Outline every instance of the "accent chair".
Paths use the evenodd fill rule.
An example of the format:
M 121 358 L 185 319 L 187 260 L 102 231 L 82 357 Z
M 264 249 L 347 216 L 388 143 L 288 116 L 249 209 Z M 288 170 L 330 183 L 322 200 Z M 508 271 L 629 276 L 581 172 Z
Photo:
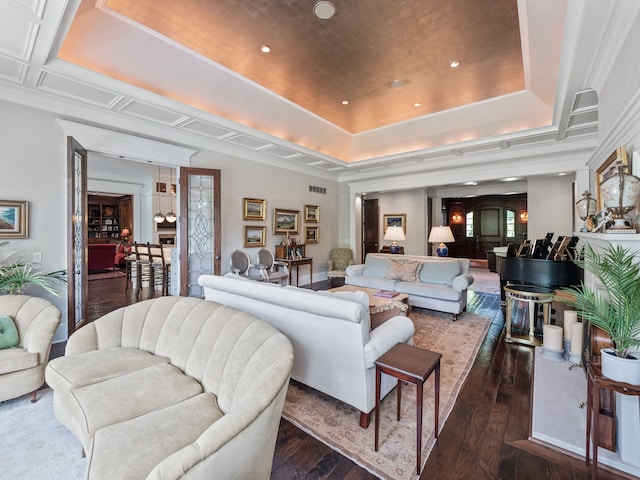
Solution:
M 334 286 L 333 285 L 334 278 L 344 278 L 346 275 L 346 268 L 350 265 L 354 265 L 352 250 L 348 248 L 335 248 L 330 251 L 330 255 L 327 264 L 327 275 L 330 287 Z

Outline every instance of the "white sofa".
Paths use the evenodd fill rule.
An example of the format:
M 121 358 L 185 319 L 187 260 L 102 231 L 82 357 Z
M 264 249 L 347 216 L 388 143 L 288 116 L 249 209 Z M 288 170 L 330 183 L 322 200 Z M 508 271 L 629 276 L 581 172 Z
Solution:
M 88 457 L 87 479 L 199 479 L 248 480 L 269 479 L 278 428 L 293 360 L 293 349 L 287 338 L 265 322 L 252 315 L 203 299 L 176 297 L 161 297 L 118 309 L 79 329 L 68 340 L 65 356 L 52 360 L 46 370 L 46 380 L 54 392 L 54 414 L 79 439 Z
M 365 292 L 316 292 L 291 286 L 276 287 L 256 282 L 249 282 L 226 276 L 202 275 L 198 283 L 204 288 L 205 298 L 249 312 L 267 321 L 288 337 L 293 344 L 295 356 L 291 377 L 300 382 L 346 403 L 360 411 L 360 426 L 366 427 L 375 404 L 375 368 L 373 362 L 398 342 L 413 343 L 414 323 L 406 316 L 395 316 L 370 332 L 369 300 Z M 382 385 L 382 396 L 386 395 L 397 383 L 393 378 L 384 375 Z
M 413 306 L 451 313 L 455 321 L 458 314 L 466 310 L 467 300 L 467 290 L 474 280 L 469 273 L 470 263 L 468 259 L 441 257 L 368 253 L 363 264 L 347 266 L 345 284 L 404 293 L 409 295 L 409 304 Z

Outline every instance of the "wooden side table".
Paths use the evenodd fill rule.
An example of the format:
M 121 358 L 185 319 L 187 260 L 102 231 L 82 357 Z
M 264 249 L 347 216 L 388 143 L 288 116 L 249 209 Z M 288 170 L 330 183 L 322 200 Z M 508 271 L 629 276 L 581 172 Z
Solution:
M 597 467 L 599 428 L 599 424 L 597 417 L 601 409 L 601 397 L 600 393 L 603 389 L 619 393 L 625 395 L 640 396 L 640 385 L 633 385 L 612 380 L 602 376 L 600 364 L 589 360 L 587 363 L 587 375 L 588 379 L 586 439 L 585 459 L 586 465 L 590 465 L 590 446 L 593 445 L 592 474 L 592 480 L 597 480 Z
M 311 257 L 307 257 L 300 259 L 290 259 L 276 258 L 276 260 L 282 262 L 286 263 L 289 273 L 289 285 L 292 285 L 292 271 L 294 266 L 296 269 L 296 286 L 299 286 L 299 267 L 302 265 L 309 265 L 310 287 L 314 286 L 313 285 L 312 274 L 312 264 L 313 262 Z
M 441 354 L 403 343 L 398 343 L 383 355 L 375 362 L 376 368 L 375 442 L 374 449 L 378 452 L 380 413 L 380 396 L 381 374 L 386 373 L 398 379 L 397 386 L 397 420 L 400 421 L 401 395 L 402 380 L 416 385 L 417 393 L 416 405 L 417 415 L 417 473 L 420 474 L 421 464 L 423 393 L 424 382 L 435 370 L 435 378 L 434 421 L 435 425 L 434 436 L 438 438 L 439 397 L 440 375 L 440 364 Z

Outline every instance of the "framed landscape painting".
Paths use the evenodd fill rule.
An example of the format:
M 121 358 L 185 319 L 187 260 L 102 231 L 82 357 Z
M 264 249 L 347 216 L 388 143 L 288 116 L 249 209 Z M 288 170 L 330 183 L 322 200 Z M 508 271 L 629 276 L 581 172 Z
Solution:
M 243 220 L 266 220 L 266 200 L 261 199 L 245 198 L 243 200 Z
M 320 227 L 314 227 L 305 227 L 305 243 L 308 244 L 319 243 L 319 231 Z
M 28 201 L 20 201 L 0 200 L 0 238 L 28 238 Z
M 319 206 L 315 205 L 305 205 L 304 210 L 305 222 L 310 223 L 319 223 L 320 220 L 319 215 L 320 217 L 319 210 Z
M 273 234 L 298 234 L 299 230 L 299 223 L 300 211 L 296 210 L 277 209 L 274 209 L 273 230 Z
M 385 234 L 387 229 L 389 226 L 401 226 L 406 235 L 406 214 L 384 214 L 383 218 L 384 230 Z
M 262 226 L 244 226 L 244 248 L 255 247 L 266 247 L 266 227 Z

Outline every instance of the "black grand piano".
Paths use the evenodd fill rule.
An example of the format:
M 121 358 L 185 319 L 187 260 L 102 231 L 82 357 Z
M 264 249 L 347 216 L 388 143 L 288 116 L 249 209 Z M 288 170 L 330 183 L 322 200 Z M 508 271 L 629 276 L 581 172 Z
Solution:
M 503 288 L 507 283 L 516 284 L 528 284 L 557 289 L 562 287 L 579 286 L 583 278 L 583 269 L 577 266 L 573 260 L 577 254 L 575 247 L 578 241 L 578 237 L 569 237 L 559 236 L 555 243 L 551 242 L 553 233 L 548 233 L 545 238 L 531 242 L 527 241 L 518 246 L 509 245 L 506 256 L 496 256 L 496 272 L 500 276 L 501 290 L 501 297 L 504 301 L 504 292 Z

